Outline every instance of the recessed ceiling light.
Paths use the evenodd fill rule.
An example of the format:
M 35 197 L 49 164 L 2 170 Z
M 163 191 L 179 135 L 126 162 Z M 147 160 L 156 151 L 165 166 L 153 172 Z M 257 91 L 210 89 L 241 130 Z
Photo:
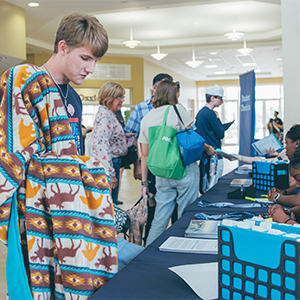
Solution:
M 29 5 L 27 6 L 32 7 L 38 7 L 39 5 L 39 3 L 33 2 L 27 4 Z
M 209 58 L 209 61 L 213 62 L 222 61 L 222 59 L 220 58 Z
M 214 68 L 218 68 L 218 65 L 205 65 L 204 67 L 209 69 Z
M 282 61 L 282 58 L 278 58 L 275 60 L 279 61 Z
M 225 72 L 227 71 L 218 71 L 216 72 L 215 73 L 215 74 L 220 75 L 228 74 Z
M 256 73 L 260 73 L 262 71 L 259 69 L 255 69 L 254 72 Z
M 216 52 L 210 52 L 211 55 L 216 55 L 218 53 Z
M 256 63 L 244 63 L 243 66 L 248 67 L 252 66 L 256 66 Z

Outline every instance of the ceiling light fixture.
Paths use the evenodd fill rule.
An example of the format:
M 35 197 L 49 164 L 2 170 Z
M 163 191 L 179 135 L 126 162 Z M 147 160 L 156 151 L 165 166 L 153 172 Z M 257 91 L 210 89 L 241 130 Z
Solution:
M 235 10 L 233 7 L 233 19 L 232 17 L 233 23 L 233 32 L 225 33 L 224 36 L 233 41 L 235 41 L 239 39 L 245 35 L 245 33 L 241 32 L 236 32 L 235 27 L 235 26 L 234 22 L 236 17 L 235 14 Z
M 196 68 L 203 63 L 203 61 L 199 61 L 195 60 L 195 51 L 193 46 L 192 53 L 192 59 L 191 61 L 187 61 L 186 64 L 192 68 Z
M 132 28 L 130 28 L 130 40 L 123 41 L 122 43 L 126 46 L 130 48 L 134 48 L 140 44 L 140 41 L 136 40 L 133 40 L 133 37 Z
M 245 55 L 251 54 L 250 53 L 254 50 L 251 48 L 247 48 L 246 44 L 246 40 L 244 38 L 244 47 L 237 50 L 240 54 Z
M 33 2 L 27 4 L 29 5 L 27 6 L 32 7 L 38 7 L 39 5 L 39 3 Z
M 155 53 L 151 54 L 152 57 L 157 60 L 161 60 L 167 56 L 169 54 L 165 53 L 161 53 L 160 51 L 160 47 L 158 43 L 157 48 L 157 53 Z
M 205 61 L 199 61 L 195 60 L 195 52 L 194 47 L 194 43 L 193 41 L 192 48 L 192 59 L 191 61 L 187 61 L 186 64 L 192 68 L 196 68 L 204 62 Z M 194 38 L 194 25 L 198 23 L 194 23 L 193 26 L 192 30 L 193 32 L 193 40 Z
M 229 39 L 233 41 L 235 41 L 239 39 L 245 35 L 245 33 L 241 32 L 237 32 L 236 33 L 235 28 L 233 28 L 233 32 L 227 33 L 223 35 L 225 36 Z

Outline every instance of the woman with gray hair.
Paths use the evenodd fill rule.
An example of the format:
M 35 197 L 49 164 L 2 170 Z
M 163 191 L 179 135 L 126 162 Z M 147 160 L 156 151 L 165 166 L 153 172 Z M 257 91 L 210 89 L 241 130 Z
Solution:
M 122 160 L 121 157 L 127 154 L 127 138 L 135 134 L 132 133 L 125 133 L 120 123 L 116 117 L 115 112 L 121 109 L 125 96 L 125 90 L 119 83 L 113 82 L 106 82 L 101 88 L 98 94 L 98 98 L 100 106 L 96 115 L 93 126 L 92 139 L 92 155 L 100 160 L 106 167 L 111 178 L 112 197 L 114 204 L 123 204 L 118 199 L 119 177 L 121 164 Z

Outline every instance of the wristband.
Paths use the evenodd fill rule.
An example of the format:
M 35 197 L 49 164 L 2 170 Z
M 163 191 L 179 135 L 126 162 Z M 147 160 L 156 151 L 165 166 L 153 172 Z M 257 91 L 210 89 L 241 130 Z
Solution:
M 284 195 L 287 195 L 287 192 L 284 188 L 283 193 L 284 191 Z
M 278 198 L 282 195 L 278 193 L 279 194 L 276 194 L 273 198 L 274 203 L 278 203 Z
M 141 184 L 141 186 L 148 186 L 148 184 L 149 186 L 148 181 L 142 181 Z
M 287 224 L 288 220 L 289 221 L 293 219 L 289 218 L 283 223 L 286 224 Z

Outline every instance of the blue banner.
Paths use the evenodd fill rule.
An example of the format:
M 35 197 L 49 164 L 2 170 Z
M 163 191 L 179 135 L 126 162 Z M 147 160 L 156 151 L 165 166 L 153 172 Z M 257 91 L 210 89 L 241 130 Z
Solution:
M 240 76 L 240 126 L 239 149 L 239 155 L 253 156 L 255 155 L 255 151 L 251 144 L 254 142 L 255 126 L 255 72 L 251 71 Z

